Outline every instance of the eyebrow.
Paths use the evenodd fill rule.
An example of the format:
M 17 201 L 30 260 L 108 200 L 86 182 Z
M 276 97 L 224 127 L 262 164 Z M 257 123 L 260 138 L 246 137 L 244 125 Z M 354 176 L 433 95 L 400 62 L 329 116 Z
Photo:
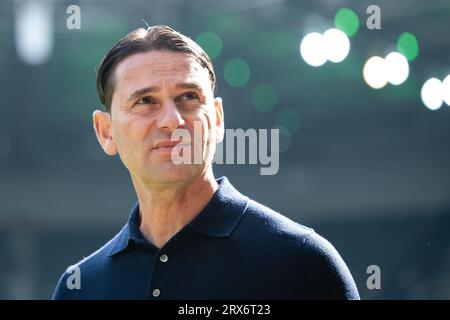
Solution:
M 143 95 L 152 92 L 156 92 L 160 90 L 160 88 L 158 87 L 146 87 L 144 88 L 138 89 L 133 92 L 128 99 L 128 101 L 130 101 L 135 100 L 139 98 Z M 185 83 L 180 83 L 176 85 L 177 90 L 178 89 L 189 89 L 196 90 L 202 92 L 203 92 L 203 90 L 200 84 L 196 82 L 187 82 Z
M 147 87 L 139 89 L 136 90 L 129 96 L 128 101 L 131 101 L 137 99 L 143 95 L 148 93 L 158 91 L 159 89 L 155 87 Z
M 189 89 L 197 90 L 202 92 L 203 91 L 202 87 L 199 83 L 195 82 L 187 82 L 185 83 L 181 83 L 176 85 L 176 88 Z

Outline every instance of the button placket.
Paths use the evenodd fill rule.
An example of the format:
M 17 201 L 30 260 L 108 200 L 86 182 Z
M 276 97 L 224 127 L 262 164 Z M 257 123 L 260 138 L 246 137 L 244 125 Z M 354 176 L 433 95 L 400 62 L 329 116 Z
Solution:
M 161 264 L 163 264 L 167 262 L 169 258 L 167 254 L 164 253 L 159 255 L 159 260 Z M 158 288 L 154 288 L 152 291 L 152 296 L 155 298 L 159 297 L 161 293 L 161 290 Z

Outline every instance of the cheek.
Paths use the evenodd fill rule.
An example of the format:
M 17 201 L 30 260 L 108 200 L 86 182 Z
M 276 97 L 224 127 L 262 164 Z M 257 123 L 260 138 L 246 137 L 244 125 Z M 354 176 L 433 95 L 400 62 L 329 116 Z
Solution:
M 120 120 L 115 122 L 113 128 L 113 132 L 114 138 L 118 147 L 122 149 L 127 148 L 132 148 L 147 140 L 146 138 L 149 133 L 151 127 L 151 123 L 149 123 L 148 117 L 140 117 L 133 115 L 125 115 L 120 117 Z
M 199 115 L 198 117 L 200 121 L 202 121 L 204 129 L 205 130 L 210 131 L 205 133 L 209 135 L 211 130 L 215 128 L 215 124 L 216 120 L 215 113 L 212 111 L 210 106 L 206 106 L 200 110 Z
M 202 109 L 198 116 L 196 120 L 197 121 L 201 123 L 201 139 L 203 143 L 207 142 L 208 143 L 213 139 L 214 135 L 215 119 L 215 115 L 207 110 L 206 109 Z
M 156 118 L 154 114 L 146 113 L 132 113 L 123 118 L 123 126 L 127 130 L 134 135 L 141 135 L 145 134 L 153 126 L 155 122 L 155 118 Z
M 216 115 L 214 111 L 213 112 L 209 112 L 205 115 L 206 119 L 207 128 L 208 132 L 207 133 L 207 137 L 208 143 L 211 143 L 216 144 Z

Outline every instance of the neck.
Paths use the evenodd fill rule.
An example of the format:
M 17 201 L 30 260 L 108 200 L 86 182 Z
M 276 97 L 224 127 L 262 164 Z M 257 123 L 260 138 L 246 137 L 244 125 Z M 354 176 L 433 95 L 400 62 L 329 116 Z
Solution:
M 147 240 L 159 248 L 163 247 L 171 238 L 187 224 L 197 216 L 210 200 L 217 189 L 218 185 L 210 168 L 201 176 L 192 181 L 168 185 L 164 187 L 160 187 L 144 186 L 136 179 L 131 178 L 135 187 L 139 203 L 141 220 L 140 231 Z

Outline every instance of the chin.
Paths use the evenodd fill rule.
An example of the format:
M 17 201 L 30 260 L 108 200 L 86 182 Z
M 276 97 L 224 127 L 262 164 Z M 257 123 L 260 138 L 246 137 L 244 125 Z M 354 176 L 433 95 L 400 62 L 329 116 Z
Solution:
M 201 166 L 185 165 L 176 165 L 169 161 L 170 162 L 165 163 L 161 163 L 157 166 L 152 168 L 151 172 L 151 180 L 158 181 L 163 183 L 178 182 L 186 181 L 191 179 L 201 174 Z

